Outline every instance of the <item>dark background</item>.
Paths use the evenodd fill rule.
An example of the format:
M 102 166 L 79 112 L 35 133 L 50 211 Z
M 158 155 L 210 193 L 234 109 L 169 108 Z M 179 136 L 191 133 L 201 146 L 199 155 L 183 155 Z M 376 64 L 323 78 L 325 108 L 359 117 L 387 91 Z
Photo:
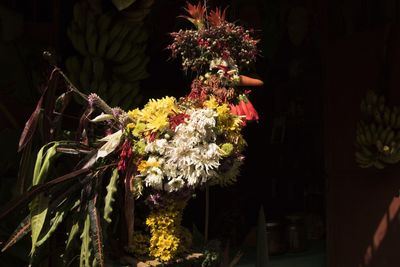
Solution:
M 400 4 L 395 0 L 354 0 L 350 1 L 306 0 L 244 0 L 225 1 L 209 0 L 209 6 L 228 6 L 228 19 L 258 30 L 257 34 L 260 39 L 261 56 L 250 75 L 258 75 L 266 84 L 261 88 L 254 88 L 250 98 L 260 115 L 260 122 L 248 124 L 244 134 L 248 144 L 245 154 L 246 158 L 238 183 L 230 188 L 211 188 L 211 210 L 210 237 L 225 237 L 237 245 L 247 242 L 252 243 L 251 232 L 255 225 L 260 207 L 264 207 L 267 220 L 280 219 L 295 213 L 310 215 L 323 225 L 324 230 L 317 238 L 327 239 L 328 266 L 337 267 L 396 266 L 400 259 L 396 249 L 400 244 L 398 210 L 400 205 L 396 195 L 400 184 L 396 167 L 379 172 L 375 170 L 360 170 L 353 159 L 356 122 L 359 118 L 359 104 L 367 89 L 377 88 L 381 75 L 383 49 L 388 30 L 394 34 L 389 47 L 391 73 L 387 77 L 389 84 L 385 93 L 391 104 L 399 104 L 399 20 Z M 55 51 L 61 66 L 66 55 L 70 54 L 72 48 L 65 33 L 71 16 L 73 1 L 17 1 L 9 0 L 1 2 L 0 11 L 2 40 L 0 44 L 1 71 L 0 78 L 0 98 L 1 186 L 0 201 L 4 203 L 12 197 L 19 156 L 16 152 L 19 135 L 39 96 L 37 87 L 47 66 L 41 55 L 44 49 Z M 171 41 L 168 33 L 190 25 L 176 17 L 183 12 L 184 1 L 173 0 L 163 1 L 155 1 L 147 20 L 150 36 L 147 52 L 151 59 L 149 66 L 150 77 L 141 84 L 145 99 L 167 95 L 182 96 L 188 92 L 192 77 L 181 72 L 179 61 L 171 60 L 165 48 Z M 193 222 L 202 230 L 204 226 L 204 192 L 200 192 L 190 203 L 185 215 L 186 223 Z M 9 231 L 9 224 L 4 224 L 3 232 Z

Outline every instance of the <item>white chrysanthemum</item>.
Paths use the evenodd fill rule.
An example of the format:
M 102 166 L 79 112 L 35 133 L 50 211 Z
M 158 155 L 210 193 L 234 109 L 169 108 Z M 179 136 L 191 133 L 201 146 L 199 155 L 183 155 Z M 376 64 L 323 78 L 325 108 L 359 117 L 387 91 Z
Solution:
M 162 183 L 164 175 L 161 169 L 157 167 L 149 167 L 145 174 L 145 180 L 146 186 L 161 190 L 162 188 Z
M 162 177 L 168 177 L 169 182 L 164 185 L 167 191 L 175 191 L 181 188 L 186 184 L 189 186 L 196 186 L 218 176 L 216 171 L 220 164 L 222 153 L 218 145 L 215 143 L 216 135 L 214 131 L 216 122 L 215 120 L 217 113 L 211 109 L 206 108 L 204 109 L 188 110 L 189 119 L 177 126 L 174 134 L 169 140 L 165 139 L 160 139 L 150 143 L 146 147 L 147 152 L 153 154 L 157 153 L 161 157 L 149 157 L 147 163 L 151 165 L 154 161 L 160 164 L 150 168 L 146 171 L 150 173 L 146 177 L 145 181 L 147 186 L 158 188 L 162 187 Z
M 165 148 L 168 142 L 166 139 L 156 139 L 158 140 L 154 140 L 154 141 L 147 144 L 145 150 L 148 153 L 157 153 L 162 154 L 165 152 Z
M 177 191 L 181 189 L 182 189 L 185 184 L 185 182 L 180 178 L 173 178 L 175 179 L 171 179 L 166 185 L 165 188 L 168 192 L 172 192 Z

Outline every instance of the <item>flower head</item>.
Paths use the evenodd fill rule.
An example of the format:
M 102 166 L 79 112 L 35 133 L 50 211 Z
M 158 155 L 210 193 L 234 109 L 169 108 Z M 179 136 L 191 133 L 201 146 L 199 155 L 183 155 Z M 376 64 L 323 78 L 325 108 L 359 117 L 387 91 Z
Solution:
M 185 8 L 186 12 L 191 16 L 179 16 L 185 18 L 194 24 L 197 28 L 197 29 L 201 29 L 204 28 L 204 21 L 206 9 L 205 5 L 203 5 L 199 2 L 197 5 L 193 5 L 188 2 L 187 3 L 187 7 Z
M 216 9 L 211 11 L 210 14 L 207 19 L 210 24 L 210 25 L 214 26 L 218 26 L 224 22 L 225 22 L 226 8 L 223 11 L 217 7 Z

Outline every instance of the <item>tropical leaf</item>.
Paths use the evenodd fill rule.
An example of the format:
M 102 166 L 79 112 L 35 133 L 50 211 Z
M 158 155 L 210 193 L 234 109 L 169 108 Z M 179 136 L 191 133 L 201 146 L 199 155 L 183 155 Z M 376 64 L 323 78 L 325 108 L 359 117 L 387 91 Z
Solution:
M 31 254 L 34 254 L 36 246 L 37 241 L 44 224 L 47 215 L 49 199 L 45 195 L 41 193 L 32 200 L 29 206 L 30 210 L 31 219 L 32 243 Z M 48 145 L 43 146 L 38 153 L 37 160 L 35 166 L 32 184 L 34 186 L 38 185 L 43 183 L 47 176 L 49 171 L 50 164 L 54 157 L 57 153 L 56 149 L 59 144 L 58 142 L 52 142 L 53 146 L 49 148 L 46 152 L 44 159 L 43 158 L 43 151 Z
M 3 252 L 12 246 L 27 234 L 31 231 L 31 226 L 30 215 L 26 216 L 28 217 L 25 217 L 12 234 L 3 247 L 1 251 L 2 252 Z
M 105 204 L 103 218 L 104 218 L 106 222 L 111 223 L 111 219 L 110 214 L 111 214 L 113 210 L 112 205 L 115 200 L 114 198 L 114 194 L 117 190 L 117 181 L 119 177 L 118 171 L 116 167 L 113 171 L 110 181 L 107 187 L 107 193 L 105 199 Z
M 83 230 L 81 235 L 82 245 L 81 243 L 80 262 L 80 267 L 91 267 L 90 260 L 91 255 L 90 246 L 90 221 L 89 214 L 87 214 L 85 221 Z
M 95 205 L 95 199 L 93 199 L 89 201 L 89 205 L 88 205 L 90 221 L 90 227 L 91 231 L 90 231 L 93 248 L 95 252 L 95 258 L 97 263 L 100 267 L 104 267 L 105 265 L 104 261 L 103 240 L 102 229 L 100 221 L 100 217 L 98 213 L 98 211 Z
M 40 238 L 41 239 L 36 242 L 36 246 L 38 247 L 45 243 L 48 239 L 54 232 L 61 223 L 69 211 L 72 210 L 78 206 L 80 202 L 78 199 L 73 205 L 72 203 L 68 205 L 63 209 L 57 210 L 55 215 L 54 216 L 50 221 L 50 227 L 46 234 Z
M 116 8 L 120 11 L 127 8 L 128 7 L 136 1 L 137 0 L 112 0 L 112 1 Z
M 19 143 L 18 152 L 20 152 L 26 145 L 31 139 L 36 129 L 43 100 L 43 96 L 42 95 L 38 102 L 34 111 L 26 123 L 23 131 L 20 138 Z
M 83 168 L 72 172 L 56 178 L 46 183 L 32 187 L 31 190 L 16 199 L 11 201 L 5 205 L 5 207 L 0 214 L 0 219 L 4 218 L 7 215 L 12 211 L 28 201 L 35 197 L 39 194 L 47 190 L 53 186 L 63 182 L 67 181 L 80 175 L 91 171 L 91 169 L 89 168 Z
M 71 226 L 71 230 L 69 231 L 68 238 L 66 244 L 66 249 L 64 250 L 69 251 L 71 249 L 72 243 L 72 242 L 78 233 L 80 228 L 79 221 L 77 221 Z

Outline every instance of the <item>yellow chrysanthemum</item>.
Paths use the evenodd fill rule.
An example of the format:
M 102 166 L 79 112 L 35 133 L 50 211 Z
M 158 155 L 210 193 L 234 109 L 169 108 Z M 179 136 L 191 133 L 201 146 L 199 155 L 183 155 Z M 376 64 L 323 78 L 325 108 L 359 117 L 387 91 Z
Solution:
M 217 101 L 215 97 L 211 96 L 208 100 L 204 101 L 204 103 L 203 103 L 205 107 L 212 109 L 216 109 L 219 106 Z
M 139 172 L 143 173 L 144 172 L 149 168 L 152 167 L 159 167 L 160 165 L 161 164 L 157 161 L 150 161 L 142 160 L 139 164 L 137 168 Z
M 153 210 L 146 220 L 146 225 L 149 227 L 151 235 L 150 241 L 149 254 L 154 257 L 163 262 L 170 262 L 174 260 L 178 254 L 185 252 L 190 245 L 191 241 L 191 237 L 189 232 L 181 226 L 182 216 L 182 212 L 186 203 L 170 199 L 165 202 L 165 207 Z
M 131 119 L 136 120 L 141 116 L 141 111 L 137 108 L 135 109 L 134 109 L 130 111 L 128 111 L 128 115 Z
M 161 131 L 168 127 L 169 125 L 169 123 L 168 114 L 164 113 L 162 113 L 148 121 L 147 126 L 147 130 L 151 131 L 152 132 Z

